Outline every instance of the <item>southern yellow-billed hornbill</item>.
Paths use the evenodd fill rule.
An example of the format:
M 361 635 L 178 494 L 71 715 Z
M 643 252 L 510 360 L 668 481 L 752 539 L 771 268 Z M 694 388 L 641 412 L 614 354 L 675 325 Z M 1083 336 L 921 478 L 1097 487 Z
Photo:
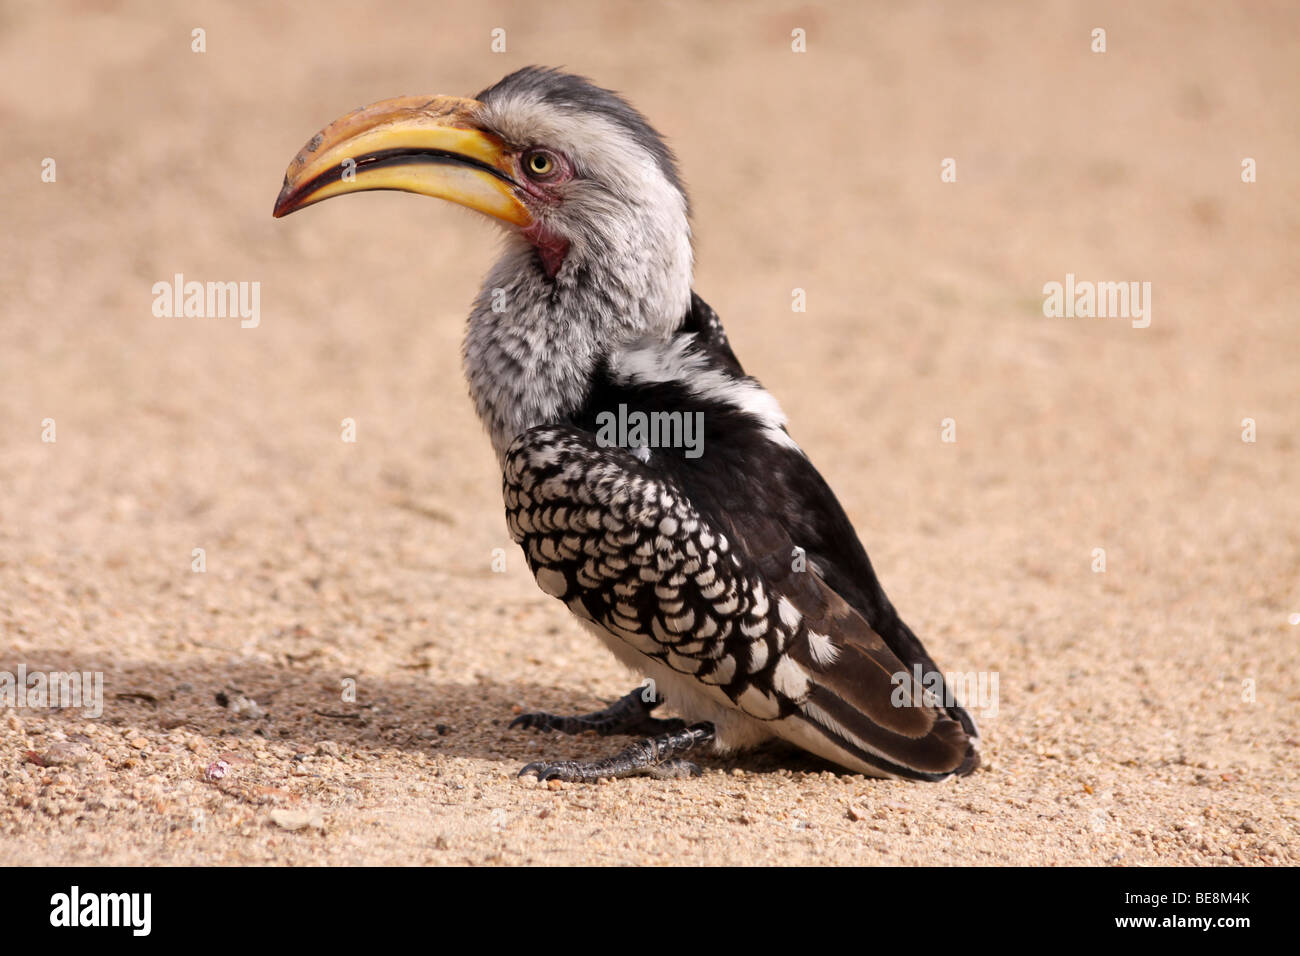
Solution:
M 652 679 L 661 698 L 635 690 L 604 711 L 576 718 L 530 713 L 514 723 L 543 730 L 635 734 L 647 737 L 607 760 L 531 764 L 520 772 L 573 781 L 645 773 L 665 776 L 699 772 L 681 756 L 706 743 L 728 751 L 778 736 L 853 771 L 934 781 L 978 766 L 978 732 L 967 713 L 935 688 L 936 665 L 887 599 L 849 520 L 827 484 L 790 436 L 777 401 L 741 368 L 714 311 L 692 292 L 692 251 L 687 199 L 671 151 L 643 116 L 618 95 L 564 72 L 532 67 L 511 74 L 474 98 L 412 96 L 383 101 L 338 119 L 315 136 L 291 163 L 273 213 L 279 217 L 341 193 L 381 189 L 409 191 L 446 199 L 485 213 L 505 225 L 506 247 L 473 306 L 463 353 L 470 391 L 502 465 L 508 525 L 543 591 L 559 599 L 627 665 Z M 686 720 L 657 720 L 650 712 L 664 700 Z M 691 421 L 703 429 L 688 446 L 682 437 Z M 911 675 L 920 667 L 927 692 L 916 694 Z M 673 426 L 674 441 L 646 440 Z M 633 428 L 607 429 L 613 414 Z

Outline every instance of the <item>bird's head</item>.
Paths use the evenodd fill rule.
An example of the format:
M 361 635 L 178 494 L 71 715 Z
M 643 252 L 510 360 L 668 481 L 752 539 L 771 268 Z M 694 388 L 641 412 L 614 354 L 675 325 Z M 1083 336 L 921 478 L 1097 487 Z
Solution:
M 551 69 L 528 67 L 509 75 L 472 99 L 444 96 L 408 96 L 382 101 L 339 118 L 315 135 L 291 163 L 273 213 L 278 218 L 335 195 L 372 190 L 401 190 L 449 200 L 490 216 L 506 228 L 510 247 L 489 282 L 574 298 L 569 310 L 601 310 L 628 335 L 652 333 L 682 318 L 689 303 L 692 262 L 688 204 L 671 151 L 645 118 L 621 97 L 582 78 Z

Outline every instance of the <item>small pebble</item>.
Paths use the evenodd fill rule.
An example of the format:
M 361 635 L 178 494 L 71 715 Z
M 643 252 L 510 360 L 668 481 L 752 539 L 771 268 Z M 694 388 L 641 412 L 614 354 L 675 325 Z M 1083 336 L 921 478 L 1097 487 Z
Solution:
M 90 758 L 90 752 L 84 745 L 62 742 L 53 745 L 41 755 L 43 763 L 47 766 L 71 765 L 84 763 Z
M 240 696 L 230 702 L 228 709 L 232 714 L 250 719 L 258 719 L 264 716 L 265 712 L 257 702 L 245 696 Z
M 290 809 L 278 808 L 270 811 L 270 820 L 280 827 L 289 830 L 297 830 L 309 827 L 314 827 L 324 831 L 324 821 L 319 810 L 313 809 Z

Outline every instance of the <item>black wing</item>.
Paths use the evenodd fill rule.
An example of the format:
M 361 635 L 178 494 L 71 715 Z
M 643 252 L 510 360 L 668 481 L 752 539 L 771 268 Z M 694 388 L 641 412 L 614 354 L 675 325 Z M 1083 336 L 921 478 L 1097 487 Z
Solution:
M 542 589 L 642 654 L 693 680 L 713 699 L 769 726 L 772 732 L 839 764 L 862 772 L 935 780 L 974 769 L 979 759 L 966 730 L 943 710 L 913 696 L 911 684 L 897 678 L 909 670 L 867 620 L 817 574 L 799 570 L 790 557 L 795 542 L 783 524 L 747 507 L 743 494 L 732 499 L 733 509 L 699 506 L 686 486 L 657 467 L 642 463 L 624 449 L 600 447 L 591 431 L 569 426 L 541 426 L 519 435 L 506 454 L 504 491 L 508 523 Z
M 729 479 L 718 495 L 710 473 L 677 460 L 667 462 L 677 477 L 708 514 L 734 516 L 734 534 L 756 533 L 765 525 L 775 524 L 785 529 L 829 587 L 859 613 L 909 669 L 919 666 L 939 686 L 944 687 L 941 672 L 922 644 L 898 614 L 884 592 L 865 549 L 841 504 L 812 462 L 802 453 L 760 440 L 752 443 L 725 442 L 737 433 L 731 429 L 723 444 L 732 444 L 726 470 Z M 693 292 L 691 310 L 684 321 L 683 330 L 694 334 L 701 348 L 719 365 L 738 375 L 744 374 L 715 311 Z M 975 722 L 961 706 L 948 707 L 950 716 L 962 724 L 969 735 L 979 737 Z M 734 509 L 722 509 L 723 501 L 735 503 Z

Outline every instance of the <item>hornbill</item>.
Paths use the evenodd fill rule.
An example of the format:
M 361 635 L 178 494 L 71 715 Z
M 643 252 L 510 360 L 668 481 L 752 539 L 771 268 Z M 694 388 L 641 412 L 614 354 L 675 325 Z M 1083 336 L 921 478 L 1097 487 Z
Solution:
M 653 680 L 601 711 L 577 717 L 526 713 L 511 725 L 572 733 L 629 734 L 644 738 L 605 760 L 530 763 L 519 774 L 573 781 L 634 775 L 677 776 L 701 772 L 682 756 L 707 744 L 724 753 L 777 737 L 854 772 L 933 781 L 973 771 L 979 762 L 976 724 L 945 690 L 933 660 L 887 599 L 850 521 L 827 484 L 792 438 L 776 399 L 741 368 L 716 313 L 692 290 L 693 253 L 688 201 L 672 151 L 642 115 L 618 94 L 559 70 L 528 66 L 470 98 L 401 96 L 352 112 L 317 133 L 290 164 L 273 211 L 277 218 L 336 195 L 369 190 L 401 190 L 446 199 L 486 214 L 504 226 L 505 247 L 474 302 L 462 353 L 470 392 L 502 466 L 507 523 L 542 591 L 557 598 L 625 664 Z M 652 441 L 611 440 L 601 424 L 614 409 L 628 416 L 679 413 L 703 424 L 697 452 Z M 657 719 L 651 712 L 664 701 L 684 719 Z

